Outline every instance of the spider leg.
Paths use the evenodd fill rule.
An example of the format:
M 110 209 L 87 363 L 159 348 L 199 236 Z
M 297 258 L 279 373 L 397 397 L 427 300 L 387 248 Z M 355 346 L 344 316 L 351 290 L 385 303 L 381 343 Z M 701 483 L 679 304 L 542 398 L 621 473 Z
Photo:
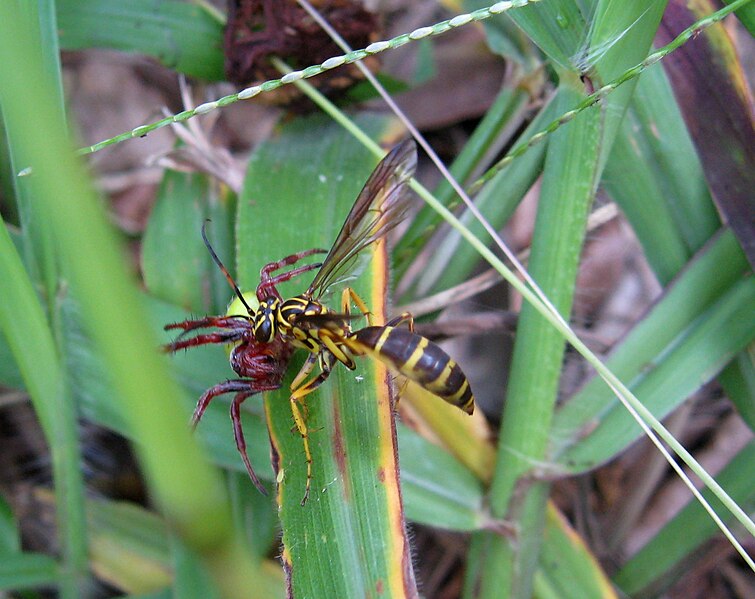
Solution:
M 273 272 L 283 267 L 292 265 L 304 258 L 317 253 L 325 253 L 325 250 L 315 248 L 290 255 L 278 261 L 267 264 L 261 269 L 260 276 L 260 282 L 255 291 L 260 302 L 272 296 L 278 299 L 282 299 L 276 287 L 277 284 L 287 281 L 296 276 L 305 272 L 319 268 L 322 264 L 316 263 L 299 267 L 272 277 L 269 275 Z
M 182 349 L 207 344 L 224 344 L 236 342 L 243 338 L 244 333 L 236 331 L 230 331 L 226 332 L 221 332 L 198 335 L 189 339 L 180 339 L 180 337 L 171 343 L 163 345 L 161 349 L 165 353 L 172 353 Z
M 266 495 L 267 491 L 257 476 L 253 469 L 246 450 L 246 446 L 240 414 L 240 407 L 244 400 L 248 398 L 253 393 L 245 392 L 238 392 L 235 396 L 231 404 L 230 411 L 233 427 L 236 446 L 239 453 L 243 461 L 249 476 L 255 486 L 262 494 Z
M 258 391 L 249 380 L 231 379 L 207 389 L 199 398 L 191 419 L 191 424 L 192 430 L 195 429 L 201 418 L 212 400 L 216 397 L 223 394 L 235 392 L 240 393 L 246 392 L 250 395 Z
M 249 321 L 247 316 L 235 315 L 233 316 L 207 316 L 203 318 L 194 320 L 186 320 L 181 322 L 173 323 L 164 326 L 164 330 L 181 329 L 185 332 L 189 332 L 199 328 L 207 328 L 214 327 L 228 329 L 238 328 L 241 322 Z
M 264 494 L 268 493 L 254 471 L 246 451 L 246 446 L 241 419 L 240 408 L 242 403 L 249 397 L 260 392 L 275 390 L 280 386 L 274 383 L 266 383 L 255 381 L 237 379 L 235 380 L 228 380 L 213 387 L 204 392 L 198 402 L 191 420 L 192 429 L 195 429 L 210 402 L 216 397 L 223 394 L 235 392 L 236 394 L 230 406 L 230 414 L 234 432 L 235 443 L 250 478 L 257 489 Z
M 187 348 L 207 344 L 217 344 L 232 343 L 241 339 L 250 331 L 251 327 L 248 318 L 241 316 L 217 317 L 209 316 L 198 320 L 188 320 L 167 325 L 163 328 L 166 330 L 181 329 L 181 332 L 173 342 L 162 346 L 162 351 L 168 353 Z M 201 334 L 189 339 L 183 339 L 184 336 L 199 329 L 212 327 L 222 329 L 216 332 Z

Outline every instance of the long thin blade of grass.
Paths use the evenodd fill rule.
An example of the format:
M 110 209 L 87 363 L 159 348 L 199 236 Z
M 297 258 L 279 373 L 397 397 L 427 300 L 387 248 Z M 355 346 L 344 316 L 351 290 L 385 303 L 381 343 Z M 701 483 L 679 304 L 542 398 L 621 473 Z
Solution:
M 17 28 L 20 21 L 13 4 L 1 3 L 0 20 L 3 59 L 1 69 L 4 113 L 9 127 L 15 127 L 14 143 L 21 145 L 32 169 L 31 184 L 35 200 L 48 217 L 48 223 L 81 307 L 82 317 L 103 355 L 114 385 L 112 396 L 123 400 L 121 406 L 131 429 L 140 438 L 139 453 L 159 504 L 189 544 L 197 549 L 227 596 L 242 596 L 240 589 L 249 589 L 254 581 L 253 572 L 233 535 L 225 498 L 216 478 L 204 464 L 202 454 L 191 439 L 177 399 L 178 392 L 156 350 L 156 342 L 138 300 L 134 285 L 126 275 L 123 257 L 108 227 L 102 210 L 73 154 L 66 130 L 43 79 L 39 76 L 41 68 L 31 44 L 32 37 Z M 50 380 L 35 373 L 32 383 Z M 52 397 L 60 391 L 55 387 Z

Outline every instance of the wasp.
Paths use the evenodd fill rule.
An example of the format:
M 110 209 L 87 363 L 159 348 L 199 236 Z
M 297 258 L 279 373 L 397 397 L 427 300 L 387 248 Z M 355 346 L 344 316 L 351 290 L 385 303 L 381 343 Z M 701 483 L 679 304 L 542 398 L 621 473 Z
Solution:
M 224 393 L 236 393 L 230 408 L 237 447 L 253 483 L 264 492 L 246 454 L 240 415 L 240 403 L 255 393 L 279 388 L 293 352 L 299 347 L 309 352 L 304 364 L 291 384 L 290 406 L 296 427 L 302 438 L 307 466 L 306 486 L 302 506 L 310 492 L 312 462 L 303 399 L 326 381 L 337 362 L 355 370 L 354 356 L 367 355 L 382 362 L 435 395 L 470 414 L 474 408 L 474 398 L 469 382 L 459 366 L 439 346 L 415 332 L 411 314 L 405 313 L 382 325 L 375 325 L 364 301 L 348 286 L 342 291 L 340 312 L 328 309 L 320 300 L 336 285 L 353 277 L 365 249 L 397 225 L 404 217 L 408 204 L 405 187 L 416 167 L 416 147 L 410 139 L 393 148 L 373 171 L 356 200 L 331 248 L 321 263 L 307 264 L 273 275 L 276 271 L 293 266 L 300 260 L 326 250 L 313 249 L 297 253 L 262 267 L 260 282 L 256 289 L 256 302 L 248 302 L 212 248 L 203 230 L 203 239 L 214 261 L 224 274 L 247 313 L 186 321 L 169 325 L 165 329 L 183 329 L 179 339 L 163 348 L 170 352 L 207 343 L 236 343 L 231 355 L 231 366 L 242 379 L 230 380 L 208 389 L 200 398 L 191 421 L 195 426 L 212 399 Z M 316 273 L 305 293 L 284 300 L 277 288 L 278 284 L 315 269 Z M 369 325 L 355 331 L 351 324 L 355 318 L 350 309 L 353 301 Z M 184 334 L 209 327 L 220 330 L 182 340 Z M 320 372 L 310 377 L 316 366 Z

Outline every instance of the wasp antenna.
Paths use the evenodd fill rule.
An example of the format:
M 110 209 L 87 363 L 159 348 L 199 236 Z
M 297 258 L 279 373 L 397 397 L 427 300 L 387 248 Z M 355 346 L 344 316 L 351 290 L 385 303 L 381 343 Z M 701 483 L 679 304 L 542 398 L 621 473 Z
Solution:
M 209 241 L 206 234 L 206 227 L 210 219 L 206 219 L 203 224 L 201 230 L 201 234 L 203 241 L 213 260 L 225 277 L 239 299 L 247 310 L 249 314 L 253 315 L 254 311 L 247 303 L 235 281 L 214 250 Z

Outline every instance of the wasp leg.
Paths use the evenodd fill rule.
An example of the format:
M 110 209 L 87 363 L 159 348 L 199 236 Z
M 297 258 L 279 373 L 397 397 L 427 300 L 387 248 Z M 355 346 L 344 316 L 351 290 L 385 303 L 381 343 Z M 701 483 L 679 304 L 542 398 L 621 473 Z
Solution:
M 309 495 L 311 485 L 312 473 L 312 458 L 309 443 L 308 429 L 306 424 L 306 420 L 300 409 L 298 401 L 292 395 L 289 399 L 290 403 L 290 408 L 293 415 L 296 427 L 302 439 L 306 463 L 306 475 L 305 492 L 300 504 L 305 505 Z
M 312 371 L 317 361 L 317 354 L 310 353 L 307 358 L 305 362 L 299 372 L 291 383 L 290 388 L 292 390 L 299 388 L 304 380 L 307 378 Z
M 307 466 L 305 492 L 301 505 L 305 505 L 309 495 L 312 477 L 312 456 L 310 451 L 308 429 L 306 423 L 306 404 L 302 400 L 326 381 L 330 374 L 332 366 L 335 362 L 335 357 L 328 353 L 319 353 L 319 361 L 321 373 L 300 386 L 291 385 L 290 406 L 297 429 L 302 439 Z M 318 356 L 311 354 L 294 382 L 304 380 L 314 366 Z M 302 376 L 306 368 L 307 372 Z
M 388 321 L 384 326 L 387 327 L 396 327 L 401 325 L 406 324 L 410 332 L 414 333 L 414 318 L 412 314 L 408 312 L 403 312 L 402 314 Z
M 397 410 L 401 399 L 406 391 L 410 381 L 407 377 L 403 377 L 404 379 L 401 384 L 397 386 L 394 399 L 393 406 L 392 405 L 393 410 Z
M 320 342 L 328 351 L 331 356 L 331 362 L 334 363 L 333 359 L 339 361 L 350 370 L 354 370 L 356 365 L 352 357 L 347 351 L 348 347 L 343 342 L 344 336 L 340 335 L 334 334 L 327 330 L 324 330 L 319 333 L 318 338 Z M 321 353 L 322 356 L 327 354 Z
M 372 314 L 366 304 L 362 299 L 351 287 L 347 287 L 342 291 L 341 306 L 342 313 L 348 315 L 350 314 L 350 303 L 353 302 L 367 320 L 368 326 L 372 326 Z
M 309 354 L 305 362 L 293 381 L 290 387 L 292 394 L 289 399 L 290 403 L 290 407 L 294 420 L 296 428 L 302 438 L 306 462 L 306 479 L 305 494 L 301 502 L 301 506 L 305 504 L 308 497 L 310 488 L 312 460 L 308 439 L 308 430 L 306 424 L 306 407 L 302 404 L 301 409 L 293 395 L 294 390 L 300 387 L 302 383 L 309 375 L 312 371 L 317 361 L 317 354 Z

